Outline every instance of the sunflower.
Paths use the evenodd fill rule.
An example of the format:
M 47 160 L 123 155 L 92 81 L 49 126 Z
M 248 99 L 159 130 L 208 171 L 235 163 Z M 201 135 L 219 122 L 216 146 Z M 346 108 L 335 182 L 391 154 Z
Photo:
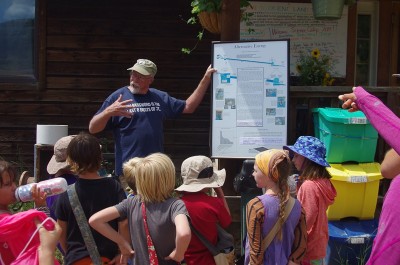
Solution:
M 318 48 L 314 48 L 311 52 L 311 56 L 314 58 L 318 59 L 320 56 L 320 52 Z
M 296 64 L 296 70 L 298 74 L 299 80 L 299 85 L 326 86 L 333 85 L 335 80 L 332 76 L 336 73 L 333 72 L 336 61 L 332 59 L 328 54 L 322 54 L 318 48 L 314 48 L 311 52 L 306 52 L 308 53 L 301 52 Z

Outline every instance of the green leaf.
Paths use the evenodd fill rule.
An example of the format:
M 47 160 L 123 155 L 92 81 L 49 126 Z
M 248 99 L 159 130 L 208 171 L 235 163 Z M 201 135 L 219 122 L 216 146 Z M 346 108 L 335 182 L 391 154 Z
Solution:
M 181 49 L 182 53 L 186 54 L 190 54 L 191 52 L 192 51 L 188 48 L 183 48 Z
M 203 38 L 204 31 L 199 31 L 201 32 L 198 32 L 197 38 L 200 40 L 204 39 Z
M 192 17 L 187 20 L 187 24 L 196 24 L 197 20 L 195 17 Z

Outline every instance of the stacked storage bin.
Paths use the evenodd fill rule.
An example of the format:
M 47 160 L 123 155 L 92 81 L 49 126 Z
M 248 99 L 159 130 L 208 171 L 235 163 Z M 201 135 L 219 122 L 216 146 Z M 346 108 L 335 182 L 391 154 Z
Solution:
M 331 181 L 338 193 L 334 203 L 327 210 L 329 234 L 329 243 L 325 263 L 330 264 L 341 264 L 345 261 L 349 264 L 358 264 L 360 260 L 367 260 L 370 253 L 372 241 L 376 234 L 377 222 L 374 218 L 378 196 L 379 182 L 382 178 L 379 163 L 374 162 L 378 133 L 368 121 L 361 111 L 351 113 L 346 110 L 338 108 L 313 108 L 315 136 L 325 143 L 327 151 L 326 159 L 332 167 L 326 168 L 332 177 Z

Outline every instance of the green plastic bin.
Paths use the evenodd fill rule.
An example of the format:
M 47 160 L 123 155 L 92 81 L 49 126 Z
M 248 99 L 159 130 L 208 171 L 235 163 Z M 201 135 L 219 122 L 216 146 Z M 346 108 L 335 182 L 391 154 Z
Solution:
M 369 122 L 362 111 L 352 112 L 348 112 L 347 110 L 339 108 L 316 108 L 312 110 L 314 119 L 314 127 L 315 137 L 319 138 L 325 145 L 327 150 L 327 154 L 326 158 L 329 163 L 335 163 L 354 162 L 361 163 L 374 162 L 375 155 L 378 136 L 377 132 Z

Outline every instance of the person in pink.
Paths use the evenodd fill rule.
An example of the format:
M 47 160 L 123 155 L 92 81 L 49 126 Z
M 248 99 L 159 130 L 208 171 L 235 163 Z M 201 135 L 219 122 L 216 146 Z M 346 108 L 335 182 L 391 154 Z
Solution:
M 174 190 L 182 194 L 181 198 L 185 205 L 190 216 L 191 225 L 204 237 L 214 245 L 217 243 L 217 223 L 223 228 L 229 227 L 231 221 L 230 211 L 223 192 L 222 187 L 225 181 L 226 175 L 225 168 L 217 171 L 213 169 L 213 165 L 211 159 L 205 156 L 191 156 L 182 162 L 181 169 L 183 184 Z M 185 253 L 185 261 L 187 265 L 195 265 L 199 264 L 206 265 L 214 265 L 216 264 L 211 253 L 193 231 L 192 236 L 188 248 Z M 215 191 L 217 197 L 209 196 L 211 189 Z
M 381 166 L 381 172 L 383 177 L 392 179 L 390 186 L 385 196 L 381 213 L 379 218 L 378 231 L 374 240 L 370 256 L 367 265 L 395 265 L 400 264 L 400 231 L 398 227 L 400 219 L 399 194 L 400 188 L 400 177 L 396 177 L 400 174 L 400 141 L 398 140 L 400 136 L 400 119 L 380 100 L 366 91 L 366 90 L 359 86 L 353 88 L 353 93 L 340 95 L 339 99 L 344 101 L 342 107 L 349 110 L 351 112 L 359 110 L 363 111 L 369 121 L 375 128 L 383 139 L 393 148 L 387 152 Z
M 57 232 L 41 233 L 35 233 L 38 227 L 42 227 L 41 223 L 47 219 L 47 215 L 43 212 L 33 209 L 26 211 L 13 214 L 9 211 L 9 206 L 16 202 L 15 194 L 16 186 L 15 182 L 16 176 L 16 170 L 11 164 L 5 161 L 0 161 L 0 264 L 5 265 L 14 264 L 12 265 L 23 264 L 39 264 L 39 260 L 45 265 L 44 260 L 53 264 L 59 264 L 54 262 L 54 255 L 50 255 L 49 261 L 49 251 L 54 254 L 56 244 L 61 233 L 60 228 L 52 222 L 45 222 L 43 228 L 51 231 L 55 228 Z M 40 193 L 34 184 L 32 191 L 36 204 L 41 205 L 45 205 L 45 194 Z M 46 245 L 40 243 L 42 240 L 47 242 Z M 50 241 L 52 245 L 47 245 Z
M 283 148 L 289 150 L 293 158 L 292 160 L 296 168 L 300 173 L 299 181 L 302 182 L 298 190 L 297 197 L 305 211 L 306 215 L 307 237 L 307 249 L 302 264 L 305 265 L 322 265 L 326 254 L 326 250 L 328 243 L 328 221 L 326 211 L 329 205 L 333 204 L 336 194 L 336 190 L 330 180 L 331 176 L 325 168 L 331 165 L 325 160 L 326 150 L 324 143 L 317 138 L 310 136 L 300 136 L 293 146 L 284 146 Z

